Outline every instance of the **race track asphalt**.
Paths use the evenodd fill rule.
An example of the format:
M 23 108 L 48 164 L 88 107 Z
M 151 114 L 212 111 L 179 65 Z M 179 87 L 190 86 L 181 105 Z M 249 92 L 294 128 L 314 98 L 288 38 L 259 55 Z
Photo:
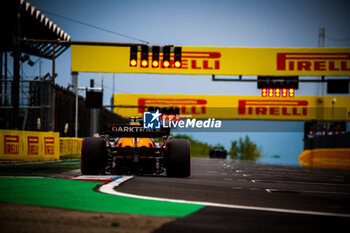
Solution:
M 49 206 L 44 210 L 57 212 L 63 210 L 55 207 L 72 209 L 73 204 L 68 206 L 64 198 L 75 198 L 76 194 L 81 197 L 77 190 L 84 185 L 84 195 L 96 196 L 107 195 L 103 200 L 107 200 L 115 206 L 114 212 L 123 213 L 118 218 L 131 214 L 141 220 L 149 216 L 146 222 L 152 222 L 153 228 L 139 228 L 139 231 L 159 233 L 168 232 L 194 233 L 219 232 L 347 232 L 350 220 L 350 170 L 319 169 L 291 166 L 270 165 L 222 159 L 196 158 L 192 161 L 192 175 L 188 178 L 171 178 L 164 176 L 140 176 L 134 177 L 114 188 L 114 191 L 125 194 L 132 194 L 144 197 L 163 198 L 169 201 L 178 200 L 185 200 L 190 205 L 169 205 L 163 200 L 158 204 L 154 202 L 146 205 L 140 205 L 141 201 L 110 196 L 106 194 L 99 194 L 95 192 L 102 183 L 84 183 L 67 179 L 80 176 L 79 161 L 51 163 L 43 163 L 17 166 L 1 166 L 0 171 L 2 186 L 0 222 L 8 229 L 14 229 L 23 230 L 21 222 L 15 219 L 23 215 L 18 211 L 9 217 L 5 211 L 19 209 L 7 203 L 17 203 L 33 205 Z M 88 208 L 84 201 L 90 202 L 88 197 L 72 202 L 86 207 L 77 209 L 94 211 L 103 206 L 103 201 L 95 208 Z M 169 217 L 163 217 L 151 216 L 157 209 L 161 209 Z M 109 232 L 116 225 L 107 221 L 105 227 L 101 225 L 99 229 L 104 229 Z M 47 223 L 39 228 L 47 227 L 54 229 L 63 225 L 55 222 L 51 224 Z M 192 207 L 191 211 L 180 210 L 186 214 L 173 214 L 185 206 Z M 34 192 L 30 191 L 24 192 L 24 188 L 30 190 L 35 182 L 39 188 Z M 133 224 L 124 224 L 127 232 L 133 232 Z M 28 232 L 38 232 L 35 224 L 31 229 L 25 228 Z M 57 184 L 61 184 L 66 188 L 58 191 L 52 188 L 58 188 Z M 9 228 L 8 219 L 18 228 Z M 93 228 L 86 225 L 86 232 L 94 232 L 88 230 Z M 29 178 L 27 177 L 46 177 L 45 179 Z M 50 198 L 62 201 L 54 203 Z M 75 215 L 79 216 L 79 212 L 71 212 Z M 132 210 L 131 205 L 140 212 Z M 12 178 L 16 182 L 8 182 Z M 174 207 L 172 211 L 167 206 Z M 31 208 L 27 213 L 33 213 Z M 71 228 L 65 228 L 68 233 Z M 52 219 L 56 216 L 52 212 Z M 106 208 L 112 207 L 109 203 Z M 78 185 L 69 186 L 74 183 Z M 26 217 L 27 221 L 32 219 Z M 123 202 L 124 206 L 119 205 Z
M 192 176 L 184 179 L 179 178 L 157 177 L 135 177 L 116 189 L 120 192 L 139 195 L 202 202 L 211 202 L 214 206 L 207 206 L 188 216 L 167 224 L 155 232 L 246 232 L 340 232 L 347 231 L 350 220 L 350 172 L 346 170 L 318 169 L 293 166 L 285 166 L 269 165 L 218 159 L 192 159 Z M 215 207 L 215 203 L 233 205 L 229 208 Z

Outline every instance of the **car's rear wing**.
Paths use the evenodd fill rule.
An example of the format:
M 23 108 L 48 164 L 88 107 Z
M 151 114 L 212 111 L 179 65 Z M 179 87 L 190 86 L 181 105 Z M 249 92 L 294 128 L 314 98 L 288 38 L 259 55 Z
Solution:
M 161 127 L 160 129 L 150 129 L 137 125 L 109 125 L 105 127 L 104 134 L 114 137 L 140 137 L 159 138 L 165 136 L 169 136 L 170 132 L 170 128 L 165 128 Z

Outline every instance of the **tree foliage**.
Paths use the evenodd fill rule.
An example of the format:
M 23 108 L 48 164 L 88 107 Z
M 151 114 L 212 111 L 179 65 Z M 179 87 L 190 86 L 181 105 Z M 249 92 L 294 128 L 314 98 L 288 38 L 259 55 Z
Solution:
M 251 141 L 248 135 L 246 135 L 244 139 L 240 137 L 238 141 L 232 141 L 231 146 L 230 152 L 231 158 L 235 159 L 244 160 L 255 161 L 261 157 L 262 155 L 261 148 L 258 147 L 255 143 Z
M 212 146 L 206 143 L 203 143 L 199 141 L 194 139 L 190 136 L 186 135 L 182 135 L 181 134 L 173 136 L 175 138 L 179 138 L 188 139 L 190 142 L 191 147 L 190 148 L 191 153 L 191 157 L 207 157 L 209 154 L 209 152 L 212 147 Z

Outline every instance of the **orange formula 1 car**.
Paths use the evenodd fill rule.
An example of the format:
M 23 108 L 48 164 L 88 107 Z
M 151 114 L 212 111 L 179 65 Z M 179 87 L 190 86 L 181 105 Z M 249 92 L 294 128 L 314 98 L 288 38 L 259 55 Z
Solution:
M 188 140 L 184 139 L 171 139 L 169 136 L 170 130 L 166 128 L 154 129 L 144 129 L 137 120 L 133 119 L 130 125 L 109 125 L 101 137 L 89 137 L 83 138 L 83 142 L 81 156 L 81 172 L 85 175 L 110 174 L 118 174 L 122 175 L 129 174 L 139 175 L 146 174 L 154 174 L 156 175 L 165 174 L 172 177 L 186 177 L 190 176 L 190 144 Z M 161 141 L 154 142 L 157 137 Z

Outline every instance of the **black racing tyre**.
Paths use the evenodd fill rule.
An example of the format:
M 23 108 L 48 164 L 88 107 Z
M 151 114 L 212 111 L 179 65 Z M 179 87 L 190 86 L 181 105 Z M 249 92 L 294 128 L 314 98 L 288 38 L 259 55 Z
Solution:
M 210 149 L 209 157 L 212 158 L 216 157 L 215 156 L 215 150 L 214 149 Z
M 168 176 L 173 177 L 189 177 L 191 172 L 190 149 L 190 144 L 189 140 L 185 139 L 170 139 L 166 144 L 166 172 Z
M 83 141 L 81 155 L 81 171 L 83 175 L 97 175 L 104 172 L 104 169 L 106 165 L 106 144 L 104 140 L 105 139 L 100 138 L 90 137 L 85 137 L 87 138 L 83 138 Z
M 223 152 L 222 157 L 222 158 L 226 159 L 227 155 L 227 151 L 225 150 L 223 150 L 222 154 Z

